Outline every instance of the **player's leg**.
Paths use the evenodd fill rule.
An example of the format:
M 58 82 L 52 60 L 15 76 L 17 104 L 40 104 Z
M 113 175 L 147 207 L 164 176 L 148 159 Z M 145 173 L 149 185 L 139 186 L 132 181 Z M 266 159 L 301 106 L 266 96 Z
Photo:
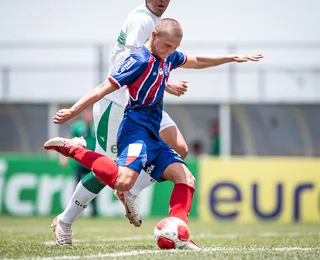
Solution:
M 186 166 L 185 164 L 180 163 L 176 163 L 170 164 L 164 172 L 161 177 L 168 180 L 172 181 L 174 183 L 174 187 L 171 195 L 169 208 L 170 210 L 169 212 L 170 216 L 174 216 L 179 218 L 188 223 L 188 216 L 191 208 L 193 196 L 195 189 L 195 184 L 196 182 L 194 177 Z
M 161 139 L 180 155 L 181 159 L 185 159 L 188 153 L 188 147 L 184 138 L 181 132 L 169 115 L 164 111 L 163 112 L 163 116 L 160 128 L 160 135 Z
M 196 180 L 185 164 L 175 162 L 167 167 L 167 168 L 161 177 L 168 180 L 172 181 L 174 183 L 174 187 L 171 194 L 169 205 L 169 215 L 172 216 L 177 217 L 183 220 L 188 224 L 188 218 L 192 204 L 193 197 L 195 189 Z M 185 249 L 196 250 L 201 250 L 201 247 L 191 240 L 190 240 L 185 247 Z
M 94 152 L 87 150 L 82 142 L 81 138 L 68 139 L 59 137 L 51 139 L 45 143 L 45 148 L 48 150 L 54 150 L 66 156 L 73 158 L 81 164 L 94 172 L 95 176 L 101 181 L 111 187 L 121 191 L 127 191 L 131 189 L 138 176 L 136 172 L 140 172 L 145 164 L 147 158 L 146 153 L 146 145 L 142 140 L 149 134 L 143 128 L 139 131 L 141 126 L 133 123 L 130 120 L 128 128 L 130 133 L 121 138 L 122 142 L 120 141 L 118 145 L 120 147 L 119 154 L 117 161 L 120 166 L 126 166 L 124 167 L 118 167 L 116 163 L 110 158 Z M 136 128 L 134 132 L 136 136 L 140 136 L 139 141 L 135 143 L 130 143 L 133 137 L 132 130 L 135 126 Z M 137 225 L 141 225 L 141 219 L 136 220 L 140 221 Z M 133 215 L 138 215 L 133 210 Z M 128 216 L 131 213 L 127 211 Z M 153 141 L 152 143 L 158 143 Z
M 128 207 L 134 208 L 134 212 L 138 214 L 133 216 L 129 216 L 129 218 L 134 225 L 138 227 L 140 222 L 141 224 L 141 219 L 136 208 L 137 202 L 137 197 L 140 192 L 144 189 L 152 185 L 155 181 L 154 179 L 143 170 L 142 170 L 137 180 L 134 185 L 130 191 L 123 193 L 115 190 L 115 195 L 121 200 L 124 205 L 127 212 L 128 212 Z M 186 143 L 180 131 L 174 122 L 164 110 L 162 114 L 162 119 L 160 127 L 160 136 L 162 140 L 175 150 L 183 159 L 187 156 L 188 148 Z
M 174 122 L 168 114 L 164 110 L 162 114 L 162 119 L 160 127 L 160 136 L 162 140 L 177 152 L 183 160 L 187 156 L 188 152 L 188 147 L 183 136 L 178 128 Z M 139 175 L 138 179 L 131 190 L 130 189 L 130 194 L 136 197 L 142 190 L 152 185 L 156 181 L 143 171 Z
M 93 115 L 96 137 L 96 147 L 95 151 L 99 153 L 108 155 L 112 159 L 116 159 L 116 150 L 113 149 L 115 144 L 118 126 L 120 124 L 123 112 L 123 108 L 109 100 L 103 99 L 95 104 L 93 108 Z M 89 202 L 93 200 L 97 195 L 105 186 L 104 184 L 100 182 L 92 172 L 90 172 L 79 182 L 75 191 L 71 198 L 69 203 L 64 211 L 60 214 L 60 218 L 63 222 L 71 224 L 83 213 Z M 78 205 L 84 205 L 81 207 Z
M 120 106 L 108 100 L 104 99 L 94 105 L 93 110 L 93 115 L 96 137 L 97 137 L 96 148 L 95 152 L 108 155 L 110 158 L 115 159 L 117 154 L 115 142 L 116 143 L 117 130 L 123 115 L 123 108 Z M 68 239 L 59 239 L 59 223 L 62 222 L 63 227 L 67 226 L 70 231 L 72 229 L 67 225 L 71 225 L 83 212 L 87 207 L 88 203 L 94 199 L 97 195 L 105 186 L 104 184 L 100 182 L 92 172 L 90 172 L 82 178 L 78 183 L 76 188 L 66 208 L 58 217 L 56 225 L 52 224 L 55 230 L 56 240 L 65 241 L 65 244 L 72 244 L 71 236 L 68 235 Z M 72 232 L 61 232 L 67 234 Z
M 193 195 L 195 190 L 195 186 L 196 182 L 194 177 L 188 169 L 180 157 L 169 147 L 164 147 L 157 157 L 156 159 L 151 163 L 155 165 L 152 168 L 151 176 L 155 178 L 157 181 L 168 180 L 172 181 L 174 183 L 174 187 L 171 195 L 169 207 L 169 215 L 180 218 L 187 223 L 188 221 L 188 216 L 192 205 Z M 185 248 L 193 250 L 199 250 L 200 247 L 190 240 Z
M 80 181 L 81 184 L 81 180 L 90 172 L 90 170 L 86 168 L 81 165 L 77 165 L 76 171 L 77 175 L 76 181 L 77 179 L 77 185 Z M 91 202 L 92 209 L 91 214 L 91 216 L 97 216 L 97 207 L 95 197 Z M 80 206 L 82 202 L 77 200 L 78 204 L 77 202 L 78 206 L 75 202 L 74 205 L 76 205 L 79 209 L 79 204 Z M 80 189 L 80 192 L 79 189 L 76 189 L 76 191 L 73 193 L 77 195 L 77 191 L 81 194 L 82 193 Z M 65 210 L 62 214 L 65 212 L 66 212 L 67 214 L 68 210 Z M 86 208 L 86 204 L 85 203 L 84 209 Z M 60 215 L 60 218 L 63 222 L 63 220 Z M 65 208 L 68 209 L 68 208 L 69 207 Z M 71 201 L 73 201 L 72 199 Z
M 91 207 L 92 211 L 91 212 L 91 216 L 94 217 L 98 215 L 98 211 L 97 206 L 96 197 L 95 197 L 90 201 L 88 201 L 89 204 L 89 202 L 91 203 Z M 77 183 L 81 182 L 84 177 L 88 175 L 88 174 L 92 171 L 84 167 L 81 167 L 81 173 L 82 171 L 81 177 L 78 181 Z
M 126 158 L 120 156 L 120 160 L 123 160 L 124 164 L 119 166 L 117 164 L 114 160 L 108 157 L 90 150 L 86 149 L 80 138 L 67 139 L 69 138 L 56 137 L 47 141 L 44 146 L 46 150 L 54 150 L 66 156 L 74 159 L 85 167 L 92 170 L 99 180 L 113 189 L 117 189 L 121 191 L 126 191 L 131 189 L 138 176 L 143 164 L 142 162 L 143 156 L 139 154 L 140 152 L 145 154 L 145 147 L 139 151 L 135 148 L 133 152 L 130 149 L 130 144 L 125 152 Z

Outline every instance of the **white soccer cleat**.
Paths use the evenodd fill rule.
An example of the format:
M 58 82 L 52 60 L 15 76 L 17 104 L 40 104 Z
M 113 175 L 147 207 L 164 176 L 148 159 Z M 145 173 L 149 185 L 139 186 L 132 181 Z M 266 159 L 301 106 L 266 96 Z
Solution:
M 140 227 L 142 223 L 142 220 L 137 210 L 137 196 L 133 195 L 128 191 L 124 192 L 122 192 L 115 190 L 114 195 L 117 198 L 121 201 L 124 206 L 126 211 L 126 215 L 125 216 L 129 219 L 130 223 L 134 225 L 136 227 Z
M 201 247 L 195 243 L 191 240 L 189 240 L 189 241 L 184 248 L 185 249 L 198 251 L 201 250 Z
M 55 238 L 56 244 L 56 245 L 65 246 L 72 246 L 72 233 L 71 224 L 68 224 L 63 222 L 59 220 L 59 216 L 57 216 L 53 221 L 51 227 L 53 230 Z
M 82 137 L 76 137 L 71 139 L 59 137 L 56 137 L 49 140 L 44 144 L 44 148 L 47 150 L 54 150 L 58 152 L 67 157 L 73 157 L 70 155 L 70 151 L 74 150 L 74 148 L 79 147 L 85 148 L 86 146 L 86 142 L 84 138 Z

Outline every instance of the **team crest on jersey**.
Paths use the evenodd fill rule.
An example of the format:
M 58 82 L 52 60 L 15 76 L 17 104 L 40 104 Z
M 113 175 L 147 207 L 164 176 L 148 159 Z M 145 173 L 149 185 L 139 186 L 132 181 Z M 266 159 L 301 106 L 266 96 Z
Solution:
M 117 145 L 115 144 L 111 146 L 110 150 L 113 154 L 117 154 Z
M 134 63 L 135 64 L 138 61 L 132 57 L 130 57 L 121 65 L 116 74 L 119 75 L 125 71 L 130 69 Z
M 170 72 L 169 69 L 169 65 L 166 63 L 164 63 L 164 75 L 167 76 L 168 76 Z

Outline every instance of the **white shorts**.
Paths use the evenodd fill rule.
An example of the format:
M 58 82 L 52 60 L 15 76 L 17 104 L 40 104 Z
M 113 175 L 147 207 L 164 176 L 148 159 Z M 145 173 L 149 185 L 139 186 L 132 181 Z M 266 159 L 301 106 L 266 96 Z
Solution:
M 160 124 L 160 128 L 159 132 L 160 132 L 165 129 L 171 126 L 176 126 L 175 122 L 172 119 L 164 110 L 162 113 L 162 120 Z
M 95 151 L 101 154 L 106 155 L 116 161 L 117 153 L 117 147 L 116 142 L 118 129 L 122 120 L 123 116 L 124 108 L 121 106 L 107 99 L 103 99 L 93 105 L 93 114 L 94 124 L 96 136 L 96 146 Z M 160 127 L 160 132 L 165 129 L 171 126 L 177 126 L 167 113 L 163 111 L 161 124 Z

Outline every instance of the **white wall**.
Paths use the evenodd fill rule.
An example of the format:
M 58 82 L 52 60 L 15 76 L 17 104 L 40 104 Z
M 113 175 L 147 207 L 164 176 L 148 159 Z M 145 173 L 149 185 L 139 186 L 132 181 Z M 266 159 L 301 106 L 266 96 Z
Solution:
M 265 42 L 275 41 L 298 42 L 320 42 L 319 23 L 320 0 L 314 0 L 209 0 L 190 1 L 186 0 L 173 0 L 165 16 L 177 18 L 184 26 L 184 44 L 180 49 L 192 52 L 203 52 L 226 53 L 227 42 L 261 42 L 257 46 L 239 48 L 239 52 L 263 52 L 266 56 L 262 63 L 253 67 L 249 65 L 237 65 L 241 68 L 250 68 L 252 72 L 239 74 L 236 79 L 236 86 L 231 90 L 227 88 L 228 82 L 227 66 L 219 70 L 209 70 L 199 73 L 179 72 L 173 77 L 190 79 L 193 87 L 185 97 L 178 101 L 220 101 L 229 97 L 231 91 L 235 92 L 234 98 L 248 100 L 256 100 L 261 96 L 257 69 L 276 65 L 298 67 L 319 66 L 320 47 L 316 49 L 270 49 L 264 46 Z M 117 37 L 123 20 L 133 7 L 142 2 L 142 0 L 50 0 L 0 0 L 0 41 L 27 41 L 46 41 L 113 42 Z M 76 99 L 96 83 L 96 72 L 78 73 L 36 73 L 14 72 L 10 75 L 11 98 L 22 100 L 32 92 L 31 98 L 39 101 L 47 98 L 67 101 Z M 319 84 L 319 74 L 291 70 L 284 73 L 267 73 L 266 81 L 265 99 L 293 99 L 303 97 L 307 100 L 320 97 Z M 96 54 L 89 48 L 74 50 L 67 49 L 49 50 L 0 49 L 0 65 L 7 64 L 12 66 L 23 63 L 72 63 L 92 65 Z M 196 45 L 195 41 L 204 42 L 221 43 L 223 47 L 209 46 L 204 49 L 202 45 Z M 27 83 L 31 86 L 27 89 L 20 87 Z M 0 96 L 3 89 L 0 82 Z
M 195 1 L 181 0 L 172 0 L 166 16 L 177 18 L 183 25 L 185 32 L 185 40 L 216 41 L 263 41 L 267 40 L 280 41 L 320 41 L 320 34 L 318 28 L 320 21 L 320 0 L 225 0 L 221 1 L 213 0 L 199 0 Z M 115 40 L 124 19 L 133 7 L 142 2 L 142 0 L 50 0 L 0 0 L 0 40 L 83 40 L 108 41 Z

